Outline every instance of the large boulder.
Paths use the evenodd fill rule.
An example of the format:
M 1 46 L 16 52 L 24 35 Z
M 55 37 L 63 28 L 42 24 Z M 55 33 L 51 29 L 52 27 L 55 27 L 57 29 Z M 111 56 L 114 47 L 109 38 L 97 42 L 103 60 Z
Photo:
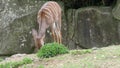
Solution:
M 9 55 L 17 53 L 29 53 L 33 52 L 33 45 L 34 47 L 33 39 L 31 33 L 31 29 L 35 27 L 36 21 L 36 17 L 37 13 L 40 8 L 44 3 L 43 1 L 33 0 L 4 0 L 0 1 L 0 55 Z
M 120 43 L 119 39 L 118 26 L 118 22 L 114 19 L 112 14 L 111 11 L 112 13 L 112 8 L 108 7 L 89 7 L 85 8 L 81 8 L 76 10 L 74 9 L 68 10 L 68 17 L 67 15 L 68 20 L 67 22 L 68 28 L 68 32 L 67 37 L 68 35 L 67 39 L 69 40 L 67 40 L 69 44 L 68 47 L 72 48 L 70 49 L 75 49 L 80 47 L 81 48 L 86 48 L 99 47 L 103 47 L 114 44 L 118 44 Z
M 120 39 L 120 0 L 117 0 L 116 4 L 112 11 L 112 13 L 114 17 L 118 22 L 118 27 L 119 37 Z
M 112 13 L 114 17 L 115 18 L 119 20 L 120 20 L 120 11 L 119 13 L 120 9 L 120 0 L 117 0 L 116 4 L 112 11 Z

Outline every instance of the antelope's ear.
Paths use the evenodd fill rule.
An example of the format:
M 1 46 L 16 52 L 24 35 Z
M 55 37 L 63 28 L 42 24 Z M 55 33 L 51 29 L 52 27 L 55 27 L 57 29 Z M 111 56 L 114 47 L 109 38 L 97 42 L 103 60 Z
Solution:
M 37 38 L 37 31 L 34 29 L 32 29 L 32 36 L 35 38 Z
M 44 40 L 41 40 L 41 44 L 43 47 L 44 44 Z

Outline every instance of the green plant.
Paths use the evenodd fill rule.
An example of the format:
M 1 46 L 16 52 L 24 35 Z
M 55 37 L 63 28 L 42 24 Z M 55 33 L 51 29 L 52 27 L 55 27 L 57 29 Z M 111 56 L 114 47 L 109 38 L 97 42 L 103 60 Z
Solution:
M 59 54 L 64 54 L 69 52 L 69 51 L 63 44 L 53 43 L 49 43 L 47 44 L 42 47 L 41 48 L 38 52 L 37 55 L 38 57 L 47 58 L 55 56 Z
M 0 57 L 0 62 L 3 61 L 2 57 L 1 59 Z
M 23 63 L 26 64 L 32 63 L 32 59 L 30 58 L 25 57 L 23 60 Z
M 70 53 L 74 55 L 81 54 L 79 55 L 83 54 L 90 53 L 94 50 L 90 49 L 87 49 L 83 50 L 72 50 Z
M 29 58 L 25 58 L 21 61 L 17 62 L 7 62 L 3 64 L 0 64 L 0 68 L 17 68 L 22 65 L 32 63 L 32 60 Z
M 44 66 L 42 65 L 40 65 L 39 68 L 44 68 Z

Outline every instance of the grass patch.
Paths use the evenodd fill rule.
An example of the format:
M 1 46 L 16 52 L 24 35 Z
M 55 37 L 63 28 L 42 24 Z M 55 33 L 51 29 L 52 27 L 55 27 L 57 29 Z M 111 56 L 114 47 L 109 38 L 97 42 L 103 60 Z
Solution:
M 72 50 L 70 53 L 73 55 L 80 55 L 90 53 L 94 50 L 91 49 L 86 49 L 82 50 Z
M 2 57 L 1 59 L 0 57 L 0 62 L 3 61 Z
M 40 65 L 39 68 L 44 68 L 44 66 L 42 65 Z
M 30 58 L 25 57 L 23 60 L 23 64 L 27 64 L 32 63 L 32 59 Z
M 95 68 L 94 64 L 90 62 L 83 62 L 82 64 L 80 63 L 70 63 L 64 64 L 63 68 Z
M 17 68 L 22 65 L 32 63 L 32 60 L 29 58 L 25 58 L 21 61 L 17 62 L 7 62 L 3 64 L 0 64 L 0 68 Z
M 55 56 L 59 54 L 64 54 L 69 52 L 69 51 L 63 44 L 53 43 L 49 43 L 45 45 L 38 51 L 37 56 L 41 58 L 42 57 L 43 58 L 47 58 Z

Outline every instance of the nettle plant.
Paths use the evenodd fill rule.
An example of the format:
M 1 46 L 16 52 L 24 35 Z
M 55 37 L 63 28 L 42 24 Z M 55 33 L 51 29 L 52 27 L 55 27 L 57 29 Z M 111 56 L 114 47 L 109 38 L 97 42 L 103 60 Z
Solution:
M 46 58 L 53 57 L 60 54 L 64 54 L 69 52 L 68 48 L 63 45 L 64 44 L 52 43 L 47 43 L 49 44 L 45 44 L 44 47 L 43 45 L 39 51 L 38 49 L 37 56 L 41 58 Z

